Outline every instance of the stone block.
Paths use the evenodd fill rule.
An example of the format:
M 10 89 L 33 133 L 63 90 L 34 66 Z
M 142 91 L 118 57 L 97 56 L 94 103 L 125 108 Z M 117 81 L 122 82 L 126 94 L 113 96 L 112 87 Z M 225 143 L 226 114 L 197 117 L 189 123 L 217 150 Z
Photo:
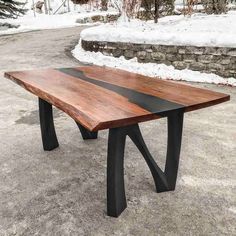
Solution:
M 141 51 L 137 52 L 137 57 L 140 59 L 145 59 L 147 54 L 147 52 L 145 51 Z
M 157 60 L 161 60 L 159 61 L 164 60 L 166 59 L 166 57 L 164 53 L 157 52 L 153 52 L 152 55 L 152 59 Z
M 152 53 L 147 53 L 146 58 L 146 62 L 152 62 L 153 61 L 152 57 Z
M 163 52 L 166 52 L 168 54 L 177 54 L 178 52 L 178 47 L 176 46 L 166 46 L 165 50 L 164 48 L 165 51 Z
M 154 53 L 155 52 L 159 52 L 160 50 L 160 45 L 152 45 L 151 47 Z
M 214 56 L 212 55 L 200 55 L 197 57 L 197 61 L 202 63 L 206 64 L 214 62 Z
M 107 45 L 110 47 L 116 49 L 114 48 L 119 48 L 119 47 L 121 43 L 117 42 L 119 43 L 113 42 L 107 42 Z
M 125 50 L 124 53 L 124 57 L 130 59 L 130 58 L 134 58 L 135 56 L 134 51 L 130 50 Z
M 104 45 L 103 49 L 112 50 L 114 50 L 116 48 L 108 44 L 105 45 Z
M 141 49 L 142 50 L 152 49 L 152 45 L 150 44 L 139 44 L 139 46 Z
M 113 14 L 115 15 L 111 14 L 109 14 L 105 17 L 107 22 L 113 22 L 117 20 L 119 18 L 120 14 Z
M 106 56 L 111 56 L 111 52 L 109 51 L 104 50 L 103 49 L 102 54 Z
M 158 52 L 166 53 L 167 49 L 172 46 L 166 45 L 159 45 L 159 51 Z
M 94 44 L 92 45 L 98 45 L 98 47 L 104 48 L 107 44 L 107 42 L 106 42 L 100 41 L 102 42 L 90 42 Z
M 146 52 L 151 53 L 153 52 L 152 48 L 148 48 L 147 47 Z
M 118 42 L 116 47 L 120 49 L 127 50 L 125 49 L 129 49 L 129 44 L 127 43 Z
M 194 54 L 194 52 L 196 49 L 196 47 L 192 46 L 186 46 L 185 49 L 185 54 L 191 54 L 189 55 Z
M 142 45 L 140 44 L 131 44 L 129 49 L 128 47 L 128 49 L 138 52 L 138 51 L 142 51 L 143 49 Z
M 180 69 L 179 70 L 187 68 L 187 64 L 182 61 L 175 61 L 174 63 L 173 61 L 173 65 L 176 69 Z
M 220 47 L 222 48 L 218 48 L 217 51 L 221 53 L 220 54 L 225 56 L 226 54 L 227 56 L 228 48 L 224 47 Z
M 82 43 L 82 48 L 87 51 L 95 51 L 95 52 L 99 51 L 99 44 L 96 42 L 82 40 L 81 45 Z
M 208 64 L 208 66 L 212 71 L 212 69 L 215 70 L 224 70 L 224 66 L 221 65 L 216 63 L 212 63 Z
M 93 15 L 95 16 L 91 16 L 92 23 L 93 22 L 104 22 L 104 17 L 100 15 Z
M 209 69 L 210 73 L 216 73 L 218 71 L 215 69 Z
M 182 58 L 181 54 L 176 54 L 178 53 L 174 54 L 166 54 L 166 60 L 173 62 L 174 61 L 181 61 L 182 59 Z
M 123 56 L 123 52 L 124 54 L 123 50 L 119 49 L 117 49 L 113 50 L 113 53 L 112 53 L 114 57 L 118 57 Z
M 227 68 L 231 70 L 235 70 L 236 72 L 236 63 L 232 63 L 228 65 Z
M 227 53 L 227 55 L 234 57 L 236 57 L 236 49 L 232 49 L 234 50 L 229 50 Z
M 182 48 L 178 50 L 178 53 L 181 54 L 185 54 L 185 50 L 186 49 Z
M 192 54 L 187 54 L 189 55 L 183 55 L 183 60 L 185 61 L 189 60 L 190 61 L 196 61 L 196 56 Z
M 206 69 L 206 65 L 202 63 L 198 62 L 192 62 L 189 66 L 190 69 L 196 71 L 202 71 Z
M 218 48 L 214 47 L 213 49 L 215 50 L 211 53 L 212 55 L 221 56 L 227 55 L 227 48 Z
M 213 47 L 205 47 L 205 49 L 204 54 L 207 55 L 213 55 L 213 52 L 214 54 L 217 49 L 218 48 Z
M 223 76 L 224 77 L 231 77 L 231 73 L 227 70 L 225 70 Z
M 221 59 L 217 62 L 220 63 L 222 65 L 228 65 L 232 62 L 231 61 L 228 57 L 228 59 Z
M 193 49 L 192 53 L 196 55 L 203 55 L 203 54 L 205 50 L 205 48 L 203 47 L 197 47 L 193 48 Z
M 86 17 L 84 18 L 80 18 L 76 20 L 76 23 L 82 24 L 89 23 L 93 23 L 93 21 L 91 17 Z
M 236 57 L 230 57 L 231 61 L 232 64 L 236 64 Z
M 168 66 L 172 65 L 172 62 L 167 60 L 163 61 L 162 63 Z

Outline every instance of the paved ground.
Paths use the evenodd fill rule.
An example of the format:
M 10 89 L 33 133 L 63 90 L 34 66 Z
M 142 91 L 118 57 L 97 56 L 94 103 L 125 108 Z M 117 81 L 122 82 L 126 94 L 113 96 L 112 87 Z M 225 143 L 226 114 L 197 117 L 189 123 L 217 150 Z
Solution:
M 105 212 L 106 194 L 106 165 L 107 131 L 99 132 L 99 139 L 94 141 L 83 141 L 73 120 L 59 111 L 55 111 L 55 123 L 60 144 L 60 148 L 51 152 L 44 152 L 41 145 L 37 107 L 37 99 L 11 82 L 4 79 L 1 72 L 0 77 L 0 235 L 139 235 L 236 235 L 236 111 L 236 88 L 211 85 L 195 85 L 231 94 L 232 98 L 230 102 L 210 108 L 186 114 L 185 120 L 182 152 L 177 187 L 175 192 L 156 194 L 151 176 L 142 158 L 132 143 L 128 142 L 125 155 L 125 175 L 128 204 L 126 211 L 117 219 L 107 217 Z M 41 31 L 0 37 L 0 65 L 1 71 L 27 68 L 69 66 L 80 64 L 70 57 L 68 52 L 78 39 L 81 28 L 65 29 Z M 166 147 L 166 122 L 164 119 L 154 122 L 147 122 L 141 126 L 145 138 L 150 149 L 155 155 L 157 161 L 163 166 Z

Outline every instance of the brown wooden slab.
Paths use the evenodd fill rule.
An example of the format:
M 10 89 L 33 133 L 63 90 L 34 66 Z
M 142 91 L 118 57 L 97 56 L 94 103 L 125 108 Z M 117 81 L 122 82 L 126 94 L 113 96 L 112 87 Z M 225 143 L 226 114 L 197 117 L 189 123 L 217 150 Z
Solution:
M 87 67 L 48 69 L 25 71 L 6 72 L 4 77 L 7 77 L 37 96 L 47 101 L 68 114 L 74 119 L 88 129 L 92 131 L 128 125 L 159 118 L 166 116 L 171 112 L 178 109 L 184 109 L 186 112 L 214 105 L 229 100 L 230 96 L 228 95 L 204 89 L 197 88 L 179 83 L 144 76 L 112 68 L 95 66 L 87 66 Z

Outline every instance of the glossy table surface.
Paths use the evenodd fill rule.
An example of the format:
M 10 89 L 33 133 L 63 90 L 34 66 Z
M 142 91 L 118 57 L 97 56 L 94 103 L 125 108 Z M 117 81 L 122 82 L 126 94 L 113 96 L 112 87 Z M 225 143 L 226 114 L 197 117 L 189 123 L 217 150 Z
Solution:
M 83 66 L 85 67 L 49 69 L 45 69 L 22 71 L 6 72 L 4 77 L 7 77 L 37 96 L 45 100 L 65 112 L 82 125 L 91 131 L 95 131 L 134 124 L 167 116 L 172 112 L 178 109 L 182 109 L 186 112 L 214 105 L 226 101 L 230 99 L 229 95 L 204 89 L 194 87 L 180 83 L 154 78 L 107 67 L 91 66 Z

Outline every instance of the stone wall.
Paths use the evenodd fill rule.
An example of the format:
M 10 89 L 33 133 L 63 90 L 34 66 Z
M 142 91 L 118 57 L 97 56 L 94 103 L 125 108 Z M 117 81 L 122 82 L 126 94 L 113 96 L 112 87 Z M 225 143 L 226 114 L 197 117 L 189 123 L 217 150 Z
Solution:
M 167 65 L 173 65 L 177 69 L 185 69 L 185 68 L 196 71 L 200 71 L 208 73 L 214 73 L 224 77 L 236 77 L 236 48 L 216 47 L 207 47 L 185 46 L 156 45 L 144 44 L 118 43 L 109 42 L 87 41 L 82 40 L 82 46 L 85 50 L 90 51 L 101 52 L 105 55 L 111 55 L 115 57 L 123 56 L 127 59 L 137 57 L 138 61 L 146 63 L 150 62 L 159 64 L 163 63 Z
M 105 15 L 96 15 L 89 17 L 80 18 L 76 20 L 76 23 L 84 24 L 89 23 L 94 23 L 98 22 L 107 23 L 117 21 L 117 19 L 118 19 L 120 15 L 118 14 L 109 14 Z

